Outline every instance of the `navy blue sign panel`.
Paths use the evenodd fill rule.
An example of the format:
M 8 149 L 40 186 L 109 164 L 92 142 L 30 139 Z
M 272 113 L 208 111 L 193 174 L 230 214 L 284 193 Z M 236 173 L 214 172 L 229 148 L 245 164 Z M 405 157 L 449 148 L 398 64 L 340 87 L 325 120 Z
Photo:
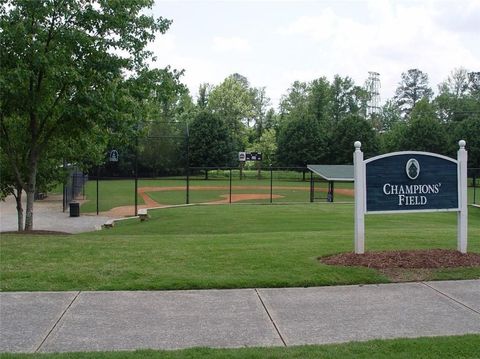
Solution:
M 366 199 L 366 212 L 441 210 L 455 210 L 459 208 L 458 191 L 457 161 L 444 156 L 423 152 L 398 152 L 375 157 L 365 161 Z

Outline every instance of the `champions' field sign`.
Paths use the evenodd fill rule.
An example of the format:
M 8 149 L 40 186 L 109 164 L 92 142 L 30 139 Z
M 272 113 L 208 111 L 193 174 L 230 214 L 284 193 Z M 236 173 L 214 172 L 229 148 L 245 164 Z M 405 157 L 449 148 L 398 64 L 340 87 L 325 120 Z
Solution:
M 364 242 L 365 238 L 364 219 L 365 214 L 424 212 L 438 212 L 453 211 L 457 212 L 457 250 L 465 254 L 467 250 L 467 153 L 464 140 L 459 143 L 460 148 L 457 155 L 457 160 L 434 153 L 409 151 L 390 153 L 364 160 L 360 142 L 355 142 L 354 162 L 355 196 L 355 253 L 364 253 Z

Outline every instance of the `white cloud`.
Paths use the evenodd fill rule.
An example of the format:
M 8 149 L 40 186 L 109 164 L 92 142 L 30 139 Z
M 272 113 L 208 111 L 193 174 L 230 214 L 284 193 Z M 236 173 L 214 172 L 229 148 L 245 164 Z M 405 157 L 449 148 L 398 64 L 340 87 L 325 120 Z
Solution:
M 268 94 L 275 104 L 295 80 L 310 81 L 324 75 L 331 81 L 334 74 L 353 77 L 357 85 L 362 85 L 371 70 L 380 73 L 382 100 L 392 97 L 403 72 L 411 68 L 419 68 L 429 75 L 431 87 L 436 90 L 437 84 L 445 79 L 453 69 L 460 67 L 476 71 L 480 70 L 480 47 L 478 46 L 480 15 L 480 0 L 420 0 L 401 1 L 397 0 L 313 1 L 218 1 L 156 0 L 157 14 L 174 19 L 174 24 L 165 35 L 159 35 L 151 48 L 159 58 L 154 66 L 163 67 L 170 64 L 173 68 L 186 70 L 183 80 L 195 95 L 200 83 L 219 84 L 226 76 L 236 72 L 243 74 L 256 86 L 266 86 Z M 205 20 L 213 12 L 216 16 Z
M 239 37 L 233 37 L 215 36 L 213 40 L 212 48 L 216 51 L 223 52 L 247 53 L 251 51 L 251 47 L 249 42 L 247 39 Z
M 391 97 L 403 72 L 411 68 L 419 68 L 430 75 L 430 85 L 435 89 L 438 82 L 442 81 L 451 70 L 460 66 L 472 69 L 478 68 L 480 61 L 471 48 L 465 47 L 457 34 L 441 26 L 436 17 L 440 11 L 442 2 L 433 4 L 416 2 L 405 3 L 382 1 L 372 1 L 368 4 L 369 10 L 369 19 L 358 18 L 354 19 L 340 12 L 335 12 L 330 8 L 326 8 L 316 15 L 298 17 L 289 24 L 279 29 L 278 33 L 292 40 L 302 36 L 313 48 L 322 49 L 318 53 L 321 58 L 322 68 L 326 75 L 336 73 L 353 77 L 358 84 L 362 84 L 369 70 L 380 71 L 385 96 Z M 315 72 L 311 68 L 305 71 Z

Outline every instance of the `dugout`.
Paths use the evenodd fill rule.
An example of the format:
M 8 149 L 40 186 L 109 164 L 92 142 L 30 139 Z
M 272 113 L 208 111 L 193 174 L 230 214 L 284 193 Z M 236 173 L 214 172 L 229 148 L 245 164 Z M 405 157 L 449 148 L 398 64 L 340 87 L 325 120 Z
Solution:
M 327 202 L 334 202 L 334 182 L 354 182 L 354 165 L 306 165 L 311 174 L 310 179 L 310 202 L 314 202 L 315 198 L 315 186 L 314 175 L 317 175 L 321 180 L 325 181 L 328 185 L 327 194 L 326 198 Z M 324 198 L 316 198 L 319 199 L 326 199 Z

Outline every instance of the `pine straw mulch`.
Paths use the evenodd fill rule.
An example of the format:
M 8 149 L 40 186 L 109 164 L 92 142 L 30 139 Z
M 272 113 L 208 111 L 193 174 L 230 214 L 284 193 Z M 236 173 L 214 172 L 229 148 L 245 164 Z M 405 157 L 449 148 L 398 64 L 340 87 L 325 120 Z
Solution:
M 386 275 L 389 279 L 396 282 L 430 280 L 435 269 L 446 268 L 469 267 L 480 267 L 480 254 L 476 253 L 469 253 L 463 254 L 455 250 L 435 249 L 428 250 L 412 250 L 367 252 L 363 254 L 343 253 L 331 256 L 318 258 L 320 262 L 328 265 L 349 266 L 362 266 L 379 270 L 382 274 Z

